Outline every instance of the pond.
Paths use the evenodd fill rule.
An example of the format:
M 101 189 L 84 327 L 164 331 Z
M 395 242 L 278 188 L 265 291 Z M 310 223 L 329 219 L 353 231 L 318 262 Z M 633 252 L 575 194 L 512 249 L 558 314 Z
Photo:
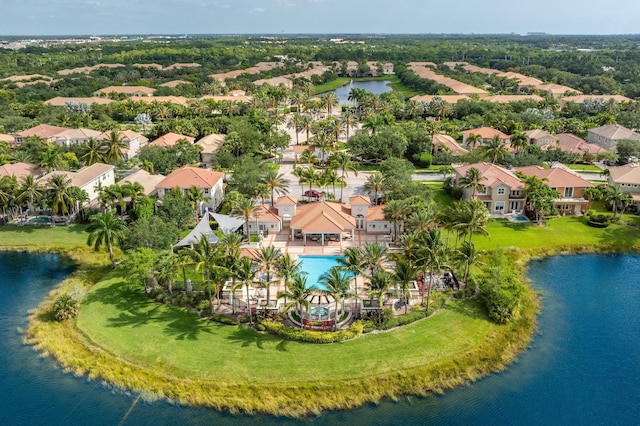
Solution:
M 377 80 L 373 81 L 352 81 L 338 88 L 334 91 L 338 98 L 339 104 L 344 105 L 354 103 L 348 99 L 352 88 L 357 88 L 362 89 L 377 95 L 392 91 L 392 89 L 389 85 L 391 81 L 385 80 L 384 81 Z
M 470 386 L 448 391 L 442 395 L 425 398 L 405 397 L 396 402 L 385 401 L 350 411 L 331 412 L 304 420 L 304 424 L 351 424 L 396 425 L 440 424 L 481 425 L 511 424 L 526 425 L 569 424 L 603 424 L 636 425 L 640 415 L 640 257 L 632 255 L 582 255 L 578 256 L 559 256 L 532 263 L 528 275 L 543 294 L 543 310 L 539 319 L 539 332 L 528 351 L 504 372 L 490 376 Z M 233 416 L 208 409 L 179 407 L 162 401 L 146 402 L 137 396 L 111 390 L 97 382 L 65 374 L 51 359 L 43 358 L 23 344 L 18 330 L 26 325 L 27 311 L 36 306 L 50 288 L 70 272 L 71 264 L 58 256 L 0 252 L 0 310 L 3 320 L 0 324 L 0 406 L 3 424 L 127 424 L 131 425 L 208 424 L 298 424 L 293 420 L 269 417 Z

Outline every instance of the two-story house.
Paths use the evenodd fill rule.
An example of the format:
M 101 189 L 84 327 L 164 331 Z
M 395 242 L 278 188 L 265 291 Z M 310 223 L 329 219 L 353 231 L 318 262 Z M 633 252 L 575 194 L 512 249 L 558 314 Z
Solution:
M 522 211 L 524 208 L 525 197 L 524 192 L 524 184 L 514 173 L 508 170 L 491 163 L 482 162 L 458 167 L 455 168 L 456 175 L 455 178 L 458 183 L 464 178 L 468 171 L 473 168 L 477 169 L 481 178 L 479 183 L 483 186 L 474 192 L 473 188 L 467 188 L 463 190 L 463 198 L 468 200 L 473 199 L 481 200 L 485 205 L 491 214 L 505 214 Z
M 557 137 L 541 129 L 535 129 L 531 130 L 528 130 L 523 133 L 528 136 L 530 145 L 535 145 L 545 149 L 557 147 L 558 141 Z
M 536 176 L 542 180 L 554 190 L 558 192 L 558 196 L 555 200 L 556 207 L 561 215 L 576 214 L 585 213 L 589 207 L 589 202 L 585 197 L 585 189 L 595 186 L 591 182 L 587 181 L 577 174 L 571 171 L 561 167 L 554 167 L 546 169 L 539 166 L 529 166 L 516 169 L 527 176 Z
M 124 151 L 125 159 L 128 160 L 136 156 L 142 147 L 146 146 L 148 142 L 148 138 L 139 133 L 129 130 L 119 130 L 118 134 L 120 141 L 128 147 Z M 95 139 L 102 141 L 109 140 L 111 136 L 111 131 L 105 131 L 97 136 Z
M 630 193 L 633 199 L 633 202 L 636 207 L 637 211 L 640 211 L 640 165 L 635 162 L 621 166 L 609 168 L 609 178 L 608 183 L 620 185 L 620 191 Z
M 68 147 L 72 145 L 83 145 L 87 143 L 91 138 L 95 138 L 101 134 L 101 132 L 95 130 L 83 128 L 77 129 L 68 129 L 59 133 L 54 135 L 57 144 L 61 146 Z
M 27 137 L 37 137 L 47 142 L 54 143 L 56 142 L 56 136 L 62 132 L 66 131 L 71 129 L 62 127 L 49 125 L 45 124 L 41 124 L 25 130 L 14 135 L 14 140 L 15 144 L 20 144 L 24 142 Z
M 618 124 L 611 124 L 589 129 L 588 128 L 586 140 L 587 142 L 596 144 L 606 149 L 612 149 L 622 140 L 640 140 L 640 134 L 637 133 Z
M 173 132 L 169 132 L 152 141 L 147 145 L 151 146 L 166 147 L 170 147 L 176 145 L 180 141 L 185 141 L 192 145 L 196 139 L 193 137 L 175 133 Z
M 463 139 L 462 141 L 463 145 L 472 148 L 489 144 L 496 136 L 500 139 L 504 145 L 510 145 L 510 136 L 509 136 L 498 130 L 490 127 L 481 127 L 462 131 Z M 474 142 L 474 146 L 469 146 L 473 144 L 467 142 L 471 135 L 475 135 L 480 137 L 480 140 Z
M 105 188 L 115 183 L 115 166 L 101 163 L 96 163 L 76 171 L 54 171 L 43 176 L 41 180 L 46 182 L 55 175 L 65 175 L 70 181 L 72 186 L 77 187 L 86 192 L 88 196 L 85 206 L 92 204 L 99 196 L 99 192 L 100 188 Z
M 158 195 L 161 199 L 174 188 L 178 188 L 182 190 L 186 193 L 191 187 L 195 186 L 202 192 L 203 200 L 200 207 L 200 213 L 204 212 L 207 208 L 215 212 L 220 205 L 224 197 L 224 173 L 216 172 L 198 168 L 187 167 L 183 167 L 172 172 L 156 186 Z

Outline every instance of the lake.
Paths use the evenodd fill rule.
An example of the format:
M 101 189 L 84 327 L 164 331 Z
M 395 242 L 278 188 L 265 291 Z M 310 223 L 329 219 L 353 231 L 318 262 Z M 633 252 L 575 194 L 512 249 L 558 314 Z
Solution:
M 16 425 L 85 424 L 99 425 L 240 424 L 339 424 L 404 425 L 436 424 L 467 425 L 550 425 L 599 424 L 638 425 L 640 411 L 640 257 L 632 255 L 594 255 L 560 256 L 532 263 L 528 275 L 543 294 L 543 310 L 539 319 L 539 332 L 528 351 L 504 372 L 490 376 L 470 386 L 448 391 L 442 395 L 425 398 L 405 397 L 396 402 L 387 401 L 350 411 L 331 412 L 299 422 L 266 416 L 233 416 L 208 409 L 179 407 L 162 401 L 146 402 L 133 395 L 111 390 L 101 383 L 65 374 L 51 359 L 43 358 L 22 342 L 19 330 L 26 325 L 27 312 L 38 304 L 49 290 L 72 270 L 72 264 L 57 256 L 22 253 L 0 253 L 0 311 L 3 320 L 0 324 L 0 423 Z
M 348 104 L 354 103 L 348 99 L 351 89 L 356 88 L 362 89 L 377 95 L 392 91 L 392 89 L 389 85 L 390 81 L 386 80 L 382 81 L 377 80 L 375 81 L 353 81 L 342 86 L 341 86 L 334 91 L 338 98 L 339 104 L 343 105 Z

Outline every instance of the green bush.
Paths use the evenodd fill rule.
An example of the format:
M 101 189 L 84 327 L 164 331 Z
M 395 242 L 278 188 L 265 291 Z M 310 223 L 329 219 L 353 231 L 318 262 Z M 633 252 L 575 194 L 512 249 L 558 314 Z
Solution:
M 413 155 L 413 161 L 416 166 L 422 168 L 429 168 L 432 164 L 433 158 L 431 154 L 427 152 L 420 152 L 422 153 L 417 153 Z
M 257 324 L 256 324 L 255 328 L 257 331 L 261 331 L 261 332 L 266 330 L 266 328 L 263 324 L 259 323 Z
M 343 330 L 331 332 L 310 331 L 298 328 L 287 326 L 283 323 L 270 320 L 264 320 L 261 323 L 267 332 L 292 340 L 310 343 L 334 343 L 355 338 L 362 334 L 363 330 L 363 324 L 359 321 L 354 322 L 347 330 Z
M 224 314 L 218 313 L 219 314 L 214 314 L 210 316 L 209 317 L 210 320 L 220 323 L 228 325 L 237 325 L 238 321 L 234 318 L 228 316 Z
M 53 305 L 53 309 L 54 315 L 57 321 L 62 321 L 67 320 L 73 318 L 77 316 L 79 304 L 78 301 L 68 294 L 66 293 L 59 296 L 55 301 Z

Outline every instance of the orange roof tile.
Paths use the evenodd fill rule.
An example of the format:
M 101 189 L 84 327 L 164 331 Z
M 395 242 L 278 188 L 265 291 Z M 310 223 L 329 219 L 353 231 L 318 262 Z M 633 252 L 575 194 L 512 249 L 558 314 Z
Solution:
M 170 174 L 157 185 L 157 188 L 171 189 L 176 187 L 186 189 L 195 186 L 201 189 L 209 189 L 215 186 L 218 181 L 224 179 L 224 173 L 210 171 L 198 168 L 184 167 L 174 171 Z

